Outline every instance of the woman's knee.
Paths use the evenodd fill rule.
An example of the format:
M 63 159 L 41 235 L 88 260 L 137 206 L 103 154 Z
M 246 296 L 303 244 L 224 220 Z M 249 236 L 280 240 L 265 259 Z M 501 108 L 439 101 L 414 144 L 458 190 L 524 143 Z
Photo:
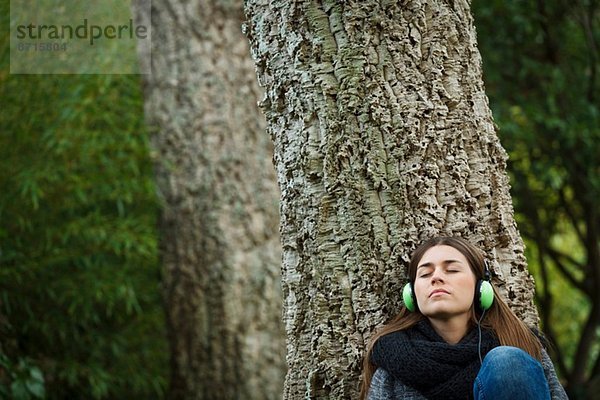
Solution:
M 520 348 L 509 346 L 499 346 L 489 351 L 485 357 L 483 363 L 486 364 L 493 364 L 498 367 L 507 366 L 514 367 L 523 364 L 528 364 L 537 361 L 530 356 L 530 355 Z
M 549 393 L 548 385 L 545 376 L 541 363 L 520 348 L 508 346 L 500 346 L 491 350 L 485 357 L 474 386 L 475 393 L 493 392 L 497 394 L 501 392 L 508 398 L 512 396 L 518 396 L 512 398 L 518 398 L 522 395 L 526 398 L 549 398 L 543 393 Z M 526 394 L 529 390 L 533 393 L 537 393 L 542 396 L 532 397 Z M 476 398 L 485 398 L 486 396 L 476 396 Z
M 500 346 L 491 350 L 484 359 L 481 369 L 488 369 L 494 372 L 495 379 L 503 380 L 507 383 L 512 382 L 514 383 L 523 380 L 530 380 L 532 373 L 544 378 L 544 372 L 540 362 L 523 350 L 519 348 L 508 346 Z

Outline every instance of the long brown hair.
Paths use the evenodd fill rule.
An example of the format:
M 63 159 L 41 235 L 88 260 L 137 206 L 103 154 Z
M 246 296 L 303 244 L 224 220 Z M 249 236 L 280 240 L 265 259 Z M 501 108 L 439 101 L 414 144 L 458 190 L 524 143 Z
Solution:
M 486 311 L 485 317 L 481 324 L 482 328 L 486 328 L 494 331 L 501 345 L 511 346 L 521 348 L 535 358 L 541 361 L 541 343 L 537 337 L 512 311 L 500 296 L 494 286 L 494 301 L 490 309 Z M 484 256 L 482 251 L 461 237 L 435 237 L 421 244 L 412 254 L 408 269 L 409 279 L 414 283 L 418 264 L 427 250 L 435 246 L 446 245 L 454 248 L 464 255 L 477 279 L 482 279 L 484 275 Z M 363 362 L 363 369 L 361 386 L 360 399 L 366 399 L 371 382 L 376 366 L 370 362 L 371 353 L 375 342 L 381 337 L 391 333 L 407 329 L 426 318 L 420 311 L 412 312 L 403 307 L 398 315 L 375 332 L 369 343 Z M 473 326 L 477 323 L 475 305 L 472 305 L 471 322 Z

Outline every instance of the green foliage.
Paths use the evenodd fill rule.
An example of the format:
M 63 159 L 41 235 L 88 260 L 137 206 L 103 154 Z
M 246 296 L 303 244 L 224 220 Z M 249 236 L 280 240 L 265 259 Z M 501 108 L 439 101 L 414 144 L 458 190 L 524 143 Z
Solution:
M 2 354 L 0 354 L 0 366 L 9 374 L 6 379 L 11 385 L 0 385 L 0 398 L 8 398 L 17 400 L 41 399 L 45 398 L 45 394 L 44 379 L 42 373 L 39 368 L 34 365 L 27 359 L 20 359 L 16 365 L 13 365 L 12 361 Z
M 9 75 L 8 38 L 2 36 L 0 50 L 0 197 L 0 318 L 6 325 L 0 332 L 1 346 L 0 395 L 16 399 L 39 398 L 57 399 L 162 398 L 166 384 L 168 351 L 161 303 L 156 229 L 157 207 L 147 135 L 144 130 L 141 88 L 139 76 L 83 75 Z M 7 25 L 8 3 L 2 2 L 2 24 Z
M 554 345 L 560 349 L 565 355 L 565 363 L 568 370 L 573 368 L 573 357 L 577 348 L 582 325 L 590 311 L 590 303 L 582 293 L 577 290 L 565 279 L 551 262 L 547 267 L 548 281 L 545 285 L 538 255 L 537 244 L 533 241 L 526 239 L 526 253 L 531 273 L 536 277 L 538 306 L 544 303 L 539 299 L 551 295 L 555 300 L 552 306 L 552 317 L 546 321 L 553 324 L 556 334 Z
M 594 335 L 600 328 L 594 322 L 590 309 L 600 307 L 593 288 L 599 286 L 600 261 L 597 252 L 600 218 L 600 109 L 598 99 L 600 92 L 600 55 L 596 44 L 600 42 L 600 4 L 595 0 L 573 1 L 478 1 L 473 4 L 487 90 L 502 142 L 510 155 L 509 170 L 512 177 L 513 196 L 519 227 L 528 245 L 528 259 L 536 278 L 538 303 L 544 329 L 556 343 L 560 371 L 572 389 L 589 379 L 598 353 L 598 344 L 581 342 L 582 330 L 587 329 Z M 585 360 L 587 374 L 581 376 L 576 370 L 575 359 Z

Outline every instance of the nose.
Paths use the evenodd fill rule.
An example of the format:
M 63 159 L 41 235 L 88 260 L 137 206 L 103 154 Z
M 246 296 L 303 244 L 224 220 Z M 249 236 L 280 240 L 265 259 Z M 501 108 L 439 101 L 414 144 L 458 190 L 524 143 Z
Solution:
M 435 268 L 431 276 L 431 284 L 442 282 L 443 282 L 443 274 L 440 268 Z

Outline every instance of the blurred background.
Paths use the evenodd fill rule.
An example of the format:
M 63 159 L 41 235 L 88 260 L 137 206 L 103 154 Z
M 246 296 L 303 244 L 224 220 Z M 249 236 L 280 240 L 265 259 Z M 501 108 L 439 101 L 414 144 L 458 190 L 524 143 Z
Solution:
M 168 348 L 162 302 L 156 226 L 159 208 L 154 183 L 149 134 L 144 127 L 141 79 L 138 75 L 9 75 L 9 0 L 0 0 L 0 86 L 0 398 L 31 399 L 164 399 L 168 381 Z M 559 1 L 475 0 L 472 5 L 483 61 L 486 89 L 502 143 L 510 156 L 508 165 L 518 225 L 527 246 L 527 259 L 537 284 L 536 298 L 543 331 L 551 342 L 557 372 L 573 398 L 593 398 L 600 390 L 600 131 L 599 82 L 600 2 L 592 0 Z

